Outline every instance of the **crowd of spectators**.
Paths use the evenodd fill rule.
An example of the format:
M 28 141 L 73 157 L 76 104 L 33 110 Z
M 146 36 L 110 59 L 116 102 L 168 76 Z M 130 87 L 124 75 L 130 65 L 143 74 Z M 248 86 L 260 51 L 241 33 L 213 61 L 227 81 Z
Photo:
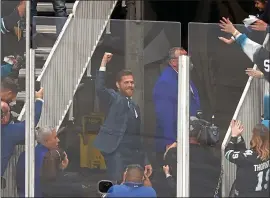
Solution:
M 107 88 L 105 84 L 107 67 L 113 56 L 111 53 L 105 53 L 96 77 L 96 93 L 102 106 L 106 109 L 106 118 L 94 142 L 95 147 L 100 150 L 105 160 L 107 171 L 106 179 L 112 180 L 113 185 L 106 193 L 105 197 L 157 197 L 159 193 L 159 187 L 164 185 L 167 190 L 167 196 L 176 197 L 177 159 L 177 116 L 178 84 L 178 58 L 189 54 L 182 47 L 175 47 L 168 52 L 168 64 L 157 81 L 153 91 L 153 98 L 157 122 L 155 139 L 156 143 L 156 161 L 151 162 L 140 135 L 141 125 L 141 119 L 140 108 L 132 99 L 135 88 L 135 81 L 132 71 L 128 70 L 120 71 L 116 79 L 117 91 Z M 225 149 L 225 158 L 237 165 L 236 179 L 232 189 L 234 196 L 247 197 L 269 197 L 269 95 L 265 95 L 264 103 L 265 109 L 263 121 L 254 126 L 250 143 L 250 149 L 247 149 L 242 135 L 244 128 L 240 121 L 232 120 L 231 125 L 231 138 Z M 35 197 L 82 196 L 96 196 L 95 191 L 90 184 L 89 179 L 73 172 L 65 171 L 69 164 L 69 160 L 66 152 L 59 148 L 59 141 L 55 128 L 47 127 L 41 128 L 37 127 L 36 132 L 37 145 L 35 149 Z M 194 83 L 190 80 L 190 128 L 189 132 L 190 155 L 190 197 L 207 197 L 220 196 L 221 174 L 221 160 L 213 154 L 212 149 L 218 141 L 211 136 L 218 134 L 218 128 L 212 123 L 203 120 L 199 113 L 201 107 L 199 93 Z M 4 180 L 3 176 L 16 145 L 24 141 L 25 137 L 25 123 L 17 120 L 18 113 L 14 107 L 18 91 L 17 79 L 19 70 L 23 64 L 23 57 L 16 55 L 5 54 L 1 67 L 1 89 L 0 93 L 1 99 L 1 180 Z M 219 37 L 220 40 L 227 44 L 237 43 L 246 55 L 257 65 L 258 69 L 248 68 L 245 72 L 250 76 L 262 78 L 269 82 L 270 67 L 269 62 L 269 40 L 260 45 L 238 31 L 228 18 L 224 17 L 220 22 L 221 31 L 232 34 L 231 38 Z M 20 1 L 12 13 L 1 18 L 1 35 L 7 35 L 11 34 L 13 38 L 21 39 L 20 28 L 16 26 L 23 16 L 25 8 L 25 1 Z M 269 39 L 270 3 L 262 0 L 256 0 L 256 7 L 263 12 L 255 23 L 251 24 L 251 29 L 259 31 L 267 31 Z M 20 155 L 17 165 L 16 180 L 19 197 L 25 197 L 25 152 Z M 35 115 L 35 125 L 38 124 L 42 110 L 43 100 L 43 88 L 36 92 Z M 150 180 L 160 173 L 162 174 L 159 178 Z M 204 138 L 210 134 L 211 141 Z M 54 1 L 55 7 L 58 1 Z

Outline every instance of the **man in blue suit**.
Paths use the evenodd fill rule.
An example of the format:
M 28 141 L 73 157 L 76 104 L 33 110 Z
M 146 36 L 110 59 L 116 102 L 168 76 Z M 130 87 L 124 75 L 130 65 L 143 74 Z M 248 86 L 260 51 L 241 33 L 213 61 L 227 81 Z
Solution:
M 1 176 L 3 176 L 8 164 L 9 160 L 13 153 L 15 146 L 25 140 L 25 121 L 16 123 L 13 124 L 9 123 L 10 115 L 10 109 L 7 103 L 2 101 L 1 102 Z M 35 114 L 35 124 L 36 126 L 40 119 L 43 103 L 43 88 L 42 88 L 37 92 L 36 93 Z
M 164 153 L 166 149 L 173 143 L 177 140 L 177 127 L 178 93 L 178 60 L 179 56 L 183 55 L 187 55 L 187 52 L 182 48 L 176 47 L 169 50 L 168 61 L 168 66 L 166 67 L 157 81 L 154 88 L 153 95 L 153 100 L 155 105 L 156 123 L 156 148 L 158 152 Z M 190 116 L 196 116 L 197 111 L 200 109 L 200 101 L 198 91 L 193 82 L 190 80 Z
M 117 76 L 116 85 L 119 91 L 117 93 L 115 90 L 106 88 L 105 85 L 106 69 L 106 65 L 112 58 L 112 53 L 105 53 L 101 63 L 101 65 L 96 77 L 96 91 L 100 104 L 107 110 L 106 118 L 103 124 L 100 128 L 99 132 L 94 142 L 95 147 L 101 151 L 105 161 L 109 179 L 115 182 L 122 180 L 122 174 L 128 165 L 133 164 L 139 164 L 145 168 L 145 174 L 149 177 L 152 172 L 152 168 L 147 158 L 147 156 L 142 143 L 140 134 L 141 124 L 140 110 L 138 105 L 136 105 L 132 99 L 132 97 L 134 90 L 134 80 L 132 72 L 128 70 L 120 71 Z

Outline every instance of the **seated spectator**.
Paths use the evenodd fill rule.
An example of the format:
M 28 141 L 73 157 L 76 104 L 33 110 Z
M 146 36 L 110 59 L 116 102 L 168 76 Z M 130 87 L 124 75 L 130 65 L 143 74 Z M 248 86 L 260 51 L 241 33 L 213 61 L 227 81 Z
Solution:
M 244 140 L 241 136 L 244 128 L 240 121 L 233 120 L 231 123 L 231 138 L 225 149 L 225 158 L 231 162 L 237 165 L 236 179 L 235 184 L 235 192 L 236 196 L 241 197 L 269 197 L 269 189 L 268 187 L 269 183 L 268 179 L 269 175 L 269 130 L 265 126 L 261 124 L 257 124 L 254 128 L 252 132 L 252 137 L 250 143 L 250 149 L 246 149 Z
M 68 173 L 64 171 L 67 167 L 69 163 L 69 161 L 66 153 L 60 149 L 58 147 L 59 140 L 55 129 L 48 127 L 43 128 L 38 128 L 37 130 L 36 137 L 38 144 L 35 148 L 35 197 L 81 197 L 90 195 L 89 191 L 89 187 L 90 187 L 84 178 L 75 173 Z M 16 174 L 17 189 L 20 197 L 24 197 L 25 193 L 25 153 L 23 152 L 20 156 L 18 161 Z
M 25 139 L 25 121 L 16 123 L 13 124 L 9 123 L 10 115 L 10 109 L 7 103 L 3 101 L 1 101 L 1 176 L 3 176 L 8 164 L 10 158 L 16 145 L 24 141 Z M 36 126 L 40 119 L 43 103 L 43 89 L 39 90 L 41 91 L 36 92 L 35 113 L 35 124 Z
M 0 96 L 2 101 L 7 102 L 10 108 L 11 117 L 10 115 L 10 122 L 16 122 L 20 112 L 21 111 L 16 108 L 16 101 L 18 90 L 18 85 L 15 81 L 15 80 L 9 77 L 7 77 L 2 80 L 1 85 Z
M 220 159 L 216 158 L 208 146 L 203 143 L 205 142 L 199 142 L 199 136 L 201 135 L 202 125 L 199 124 L 199 120 L 194 120 L 190 122 L 191 126 L 190 135 L 190 197 L 213 197 L 217 186 L 220 173 Z M 176 191 L 177 159 L 177 149 L 175 143 L 174 146 L 170 147 L 167 151 L 165 157 L 165 165 L 163 168 L 166 178 L 169 189 L 171 193 L 169 196 L 176 197 Z
M 120 185 L 115 185 L 110 188 L 106 197 L 110 198 L 111 197 L 157 197 L 156 194 L 155 190 L 150 186 L 152 186 L 150 181 L 148 177 L 144 174 L 144 169 L 139 165 L 129 165 L 126 170 L 123 177 L 123 183 Z

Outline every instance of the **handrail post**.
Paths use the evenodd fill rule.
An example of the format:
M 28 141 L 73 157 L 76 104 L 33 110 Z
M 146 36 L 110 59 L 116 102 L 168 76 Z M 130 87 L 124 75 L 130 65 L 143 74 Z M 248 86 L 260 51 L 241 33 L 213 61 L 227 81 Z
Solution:
M 34 153 L 35 143 L 34 135 L 35 129 L 34 117 L 35 112 L 35 108 L 34 104 L 35 100 L 35 63 L 34 65 L 35 57 L 35 51 L 32 49 L 30 49 L 30 33 L 31 29 L 30 28 L 31 18 L 30 13 L 31 1 L 26 1 L 26 116 L 25 139 L 25 197 L 34 197 L 34 191 L 35 185 L 34 187 L 35 159 Z
M 177 134 L 177 197 L 189 197 L 189 56 L 179 56 L 178 83 L 178 101 Z

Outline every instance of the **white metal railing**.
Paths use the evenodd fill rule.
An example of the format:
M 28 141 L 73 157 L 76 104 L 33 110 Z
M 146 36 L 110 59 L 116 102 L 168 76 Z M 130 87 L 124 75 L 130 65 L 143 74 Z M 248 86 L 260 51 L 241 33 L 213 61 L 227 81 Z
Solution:
M 252 135 L 252 130 L 256 124 L 260 123 L 262 113 L 263 105 L 263 97 L 265 93 L 265 89 L 268 89 L 264 86 L 269 86 L 269 83 L 265 84 L 265 80 L 260 79 L 256 79 L 252 77 L 249 77 L 243 93 L 238 104 L 235 112 L 232 119 L 236 119 L 241 121 L 245 128 L 245 132 L 243 133 L 243 137 L 246 143 L 246 146 L 249 147 L 249 143 Z M 224 156 L 224 151 L 225 147 L 230 139 L 231 127 L 229 127 L 227 131 L 226 135 L 223 141 L 221 150 L 222 160 L 222 165 L 224 172 L 222 183 L 222 197 L 228 197 L 231 187 L 235 179 L 236 173 L 236 166 L 228 161 Z M 256 69 L 257 67 L 256 65 L 252 68 Z
M 41 85 L 44 89 L 44 107 L 40 121 L 41 126 L 47 125 L 59 128 L 65 116 L 68 111 L 73 99 L 73 97 L 86 70 L 102 34 L 105 29 L 107 24 L 110 19 L 111 14 L 117 2 L 116 0 L 109 1 L 103 0 L 105 1 L 76 1 L 73 8 L 73 13 L 70 14 L 61 32 L 48 57 L 43 67 L 41 74 L 37 80 L 41 82 Z M 25 109 L 24 107 L 19 117 L 24 117 Z
M 46 125 L 59 127 L 61 124 L 72 102 L 76 90 L 96 48 L 98 42 L 110 18 L 112 12 L 117 2 L 116 0 L 111 1 L 76 1 L 73 8 L 73 12 L 68 18 L 42 69 L 42 71 L 38 79 L 45 91 L 44 96 L 44 106 L 41 118 L 39 124 L 43 126 Z M 5 189 L 1 190 L 1 197 L 17 197 L 17 192 L 15 178 L 15 169 L 18 158 L 20 154 L 24 149 L 24 146 L 17 146 L 5 172 L 4 177 L 6 180 L 7 185 Z M 25 105 L 19 117 L 19 120 L 24 120 L 25 116 Z
M 6 181 L 6 188 L 2 190 L 1 191 L 1 197 L 19 197 L 17 196 L 16 181 L 16 168 L 17 161 L 21 152 L 24 151 L 24 147 L 23 145 L 19 145 L 15 147 L 14 153 L 9 161 L 7 168 L 4 174 L 4 177 Z

